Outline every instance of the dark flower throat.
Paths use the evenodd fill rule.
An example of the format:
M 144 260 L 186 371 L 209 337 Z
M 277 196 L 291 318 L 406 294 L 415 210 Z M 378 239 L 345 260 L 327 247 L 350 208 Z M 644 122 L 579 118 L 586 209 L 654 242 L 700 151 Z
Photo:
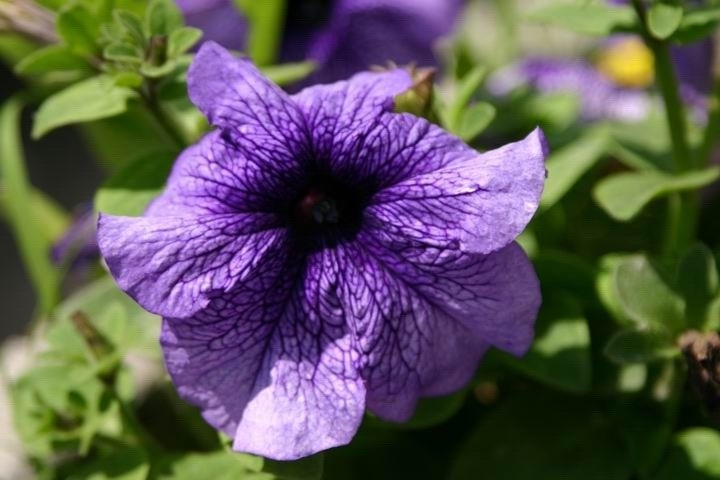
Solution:
M 326 241 L 338 241 L 353 237 L 361 227 L 363 218 L 363 212 L 375 190 L 366 186 L 360 186 L 347 181 L 343 181 L 328 175 L 311 175 L 306 187 L 302 189 L 300 194 L 294 201 L 289 213 L 291 226 L 300 236 L 315 243 L 319 239 Z

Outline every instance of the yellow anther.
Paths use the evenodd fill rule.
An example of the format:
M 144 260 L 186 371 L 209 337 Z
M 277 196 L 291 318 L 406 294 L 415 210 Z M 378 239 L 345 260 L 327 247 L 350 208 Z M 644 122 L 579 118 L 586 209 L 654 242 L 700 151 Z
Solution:
M 613 44 L 602 51 L 599 55 L 597 61 L 597 67 L 600 72 L 619 86 L 638 88 L 644 88 L 650 86 L 654 78 L 654 61 L 652 53 L 639 38 L 629 38 Z

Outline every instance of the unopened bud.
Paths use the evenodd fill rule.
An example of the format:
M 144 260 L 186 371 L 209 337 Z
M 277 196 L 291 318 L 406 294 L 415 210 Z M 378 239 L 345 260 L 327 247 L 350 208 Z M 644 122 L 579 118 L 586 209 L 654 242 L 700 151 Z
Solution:
M 150 40 L 146 56 L 147 61 L 153 66 L 162 66 L 167 60 L 167 36 L 163 35 L 153 35 Z
M 434 84 L 436 69 L 432 68 L 417 68 L 413 66 L 410 68 L 413 84 L 411 88 L 399 95 L 395 97 L 395 113 L 410 113 L 417 116 L 430 119 L 432 115 Z

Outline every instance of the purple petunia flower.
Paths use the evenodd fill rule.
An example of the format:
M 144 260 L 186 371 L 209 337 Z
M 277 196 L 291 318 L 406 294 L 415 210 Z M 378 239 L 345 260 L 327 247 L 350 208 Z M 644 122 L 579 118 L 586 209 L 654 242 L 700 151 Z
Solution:
M 281 51 L 281 61 L 313 60 L 319 65 L 310 82 L 327 82 L 342 79 L 373 65 L 382 65 L 390 61 L 402 64 L 413 62 L 426 66 L 436 65 L 436 61 L 432 48 L 437 39 L 450 32 L 463 6 L 463 0 L 293 0 L 287 4 Z M 204 30 L 206 39 L 217 41 L 229 48 L 240 49 L 244 47 L 247 24 L 233 8 L 231 0 L 178 0 L 178 4 L 184 12 L 188 23 Z
M 164 316 L 161 340 L 169 372 L 182 398 L 199 406 L 206 421 L 235 439 L 232 448 L 281 460 L 294 459 L 349 442 L 357 430 L 366 408 L 385 420 L 402 421 L 409 419 L 419 397 L 449 394 L 468 382 L 481 356 L 491 345 L 521 356 L 529 347 L 540 299 L 538 282 L 528 258 L 513 241 L 536 211 L 544 182 L 546 147 L 539 129 L 522 141 L 482 155 L 423 118 L 393 112 L 394 98 L 413 84 L 406 70 L 359 74 L 346 81 L 308 88 L 291 97 L 269 81 L 246 59 L 236 59 L 216 43 L 208 42 L 200 49 L 188 73 L 190 98 L 217 129 L 181 154 L 162 194 L 141 218 L 100 215 L 99 242 L 103 257 L 120 287 L 151 312 Z

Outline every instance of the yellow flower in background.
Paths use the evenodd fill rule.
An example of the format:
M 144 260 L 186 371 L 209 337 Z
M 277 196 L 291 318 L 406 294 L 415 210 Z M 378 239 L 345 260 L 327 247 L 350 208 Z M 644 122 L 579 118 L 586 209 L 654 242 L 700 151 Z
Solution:
M 601 51 L 597 60 L 597 69 L 605 76 L 620 86 L 632 88 L 645 88 L 651 85 L 654 79 L 654 62 L 652 53 L 639 38 L 628 38 L 613 43 Z

